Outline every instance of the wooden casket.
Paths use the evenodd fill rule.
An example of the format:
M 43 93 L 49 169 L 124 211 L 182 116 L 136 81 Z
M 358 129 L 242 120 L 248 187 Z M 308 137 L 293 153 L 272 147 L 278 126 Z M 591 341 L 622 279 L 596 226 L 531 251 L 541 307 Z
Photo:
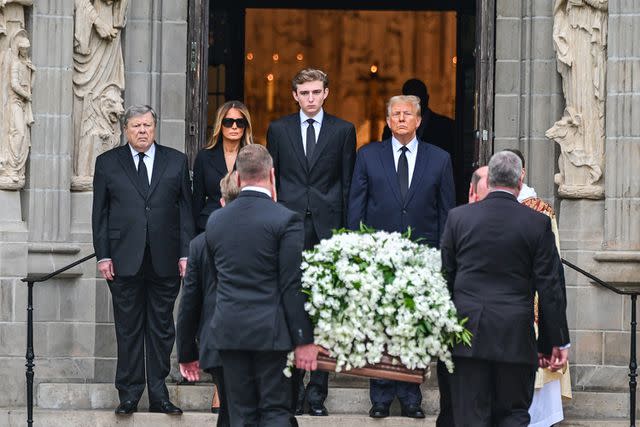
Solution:
M 421 369 L 410 370 L 400 364 L 393 364 L 393 358 L 389 356 L 384 355 L 379 363 L 375 364 L 367 365 L 361 368 L 356 368 L 348 370 L 342 370 L 341 373 L 351 375 L 371 378 L 393 380 L 421 384 L 424 378 L 425 370 Z M 318 369 L 323 371 L 334 372 L 337 364 L 335 359 L 318 353 Z

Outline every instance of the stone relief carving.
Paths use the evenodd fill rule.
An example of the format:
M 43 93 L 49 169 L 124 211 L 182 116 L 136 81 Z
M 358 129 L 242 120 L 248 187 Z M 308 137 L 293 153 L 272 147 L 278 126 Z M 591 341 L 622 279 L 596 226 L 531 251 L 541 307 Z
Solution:
M 74 165 L 71 186 L 73 190 L 87 191 L 92 189 L 92 183 L 96 156 L 120 144 L 120 134 L 119 119 L 123 112 L 123 100 L 121 96 L 124 86 L 124 64 L 121 45 L 121 33 L 126 23 L 126 11 L 129 0 L 75 0 L 74 63 L 73 83 L 74 97 L 73 113 L 74 131 Z
M 559 186 L 558 193 L 563 198 L 577 198 L 600 199 L 604 198 L 604 185 L 603 181 L 605 130 L 605 87 L 607 24 L 608 20 L 608 0 L 556 0 L 554 7 L 553 39 L 557 58 L 557 68 L 562 77 L 563 90 L 566 106 L 562 117 L 546 132 L 546 136 L 559 144 L 561 151 L 559 162 L 559 173 L 555 175 L 555 181 Z
M 30 144 L 30 128 L 34 121 L 31 107 L 33 80 L 35 68 L 28 55 L 30 46 L 28 35 L 25 29 L 25 6 L 32 6 L 32 0 L 0 0 L 0 73 L 3 77 L 0 81 L 0 146 L 0 189 L 7 190 L 19 190 L 25 185 L 25 165 L 28 157 Z

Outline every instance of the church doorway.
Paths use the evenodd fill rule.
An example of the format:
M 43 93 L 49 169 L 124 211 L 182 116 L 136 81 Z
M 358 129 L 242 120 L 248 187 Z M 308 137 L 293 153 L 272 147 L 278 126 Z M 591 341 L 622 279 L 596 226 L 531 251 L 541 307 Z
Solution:
M 492 31 L 494 16 L 492 1 L 449 0 L 421 2 L 403 1 L 371 2 L 346 0 L 335 6 L 330 2 L 306 7 L 298 2 L 237 0 L 233 2 L 190 0 L 190 75 L 188 80 L 187 115 L 187 153 L 193 157 L 210 132 L 216 108 L 226 100 L 239 99 L 246 103 L 252 116 L 255 139 L 263 144 L 269 122 L 298 109 L 291 95 L 290 79 L 303 67 L 317 67 L 328 73 L 330 80 L 330 94 L 324 106 L 327 111 L 355 124 L 359 146 L 381 138 L 385 122 L 385 103 L 389 97 L 400 93 L 404 82 L 412 78 L 420 79 L 428 86 L 430 111 L 450 119 L 451 136 L 437 142 L 451 153 L 453 163 L 458 203 L 465 202 L 470 174 L 477 165 L 484 164 L 491 151 L 493 55 Z

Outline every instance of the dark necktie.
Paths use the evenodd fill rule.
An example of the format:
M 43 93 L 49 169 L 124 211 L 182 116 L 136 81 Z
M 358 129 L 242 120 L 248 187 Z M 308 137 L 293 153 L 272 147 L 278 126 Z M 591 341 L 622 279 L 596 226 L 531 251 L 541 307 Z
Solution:
M 141 185 L 144 190 L 145 196 L 148 191 L 149 187 L 149 181 L 148 174 L 146 166 L 144 162 L 145 153 L 139 151 L 138 155 L 139 159 L 138 166 L 138 177 Z
M 316 140 L 315 129 L 313 125 L 314 123 L 314 119 L 308 119 L 307 122 L 308 124 L 306 138 L 306 156 L 308 161 L 310 161 L 316 144 Z
M 408 161 L 406 155 L 406 153 L 408 150 L 406 146 L 402 146 L 401 149 L 401 153 L 398 161 L 397 172 L 401 195 L 404 200 L 408 191 L 409 184 Z

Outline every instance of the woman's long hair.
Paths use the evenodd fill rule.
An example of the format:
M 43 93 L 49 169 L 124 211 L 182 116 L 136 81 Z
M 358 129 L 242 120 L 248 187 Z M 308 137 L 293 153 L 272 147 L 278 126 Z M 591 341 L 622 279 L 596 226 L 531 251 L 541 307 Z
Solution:
M 206 146 L 203 148 L 208 149 L 213 149 L 223 139 L 222 132 L 222 121 L 230 109 L 237 109 L 247 122 L 247 126 L 244 130 L 243 136 L 240 142 L 239 149 L 249 144 L 253 144 L 253 140 L 251 120 L 249 112 L 246 106 L 239 101 L 228 101 L 218 108 L 214 125 L 213 133 L 209 139 Z

